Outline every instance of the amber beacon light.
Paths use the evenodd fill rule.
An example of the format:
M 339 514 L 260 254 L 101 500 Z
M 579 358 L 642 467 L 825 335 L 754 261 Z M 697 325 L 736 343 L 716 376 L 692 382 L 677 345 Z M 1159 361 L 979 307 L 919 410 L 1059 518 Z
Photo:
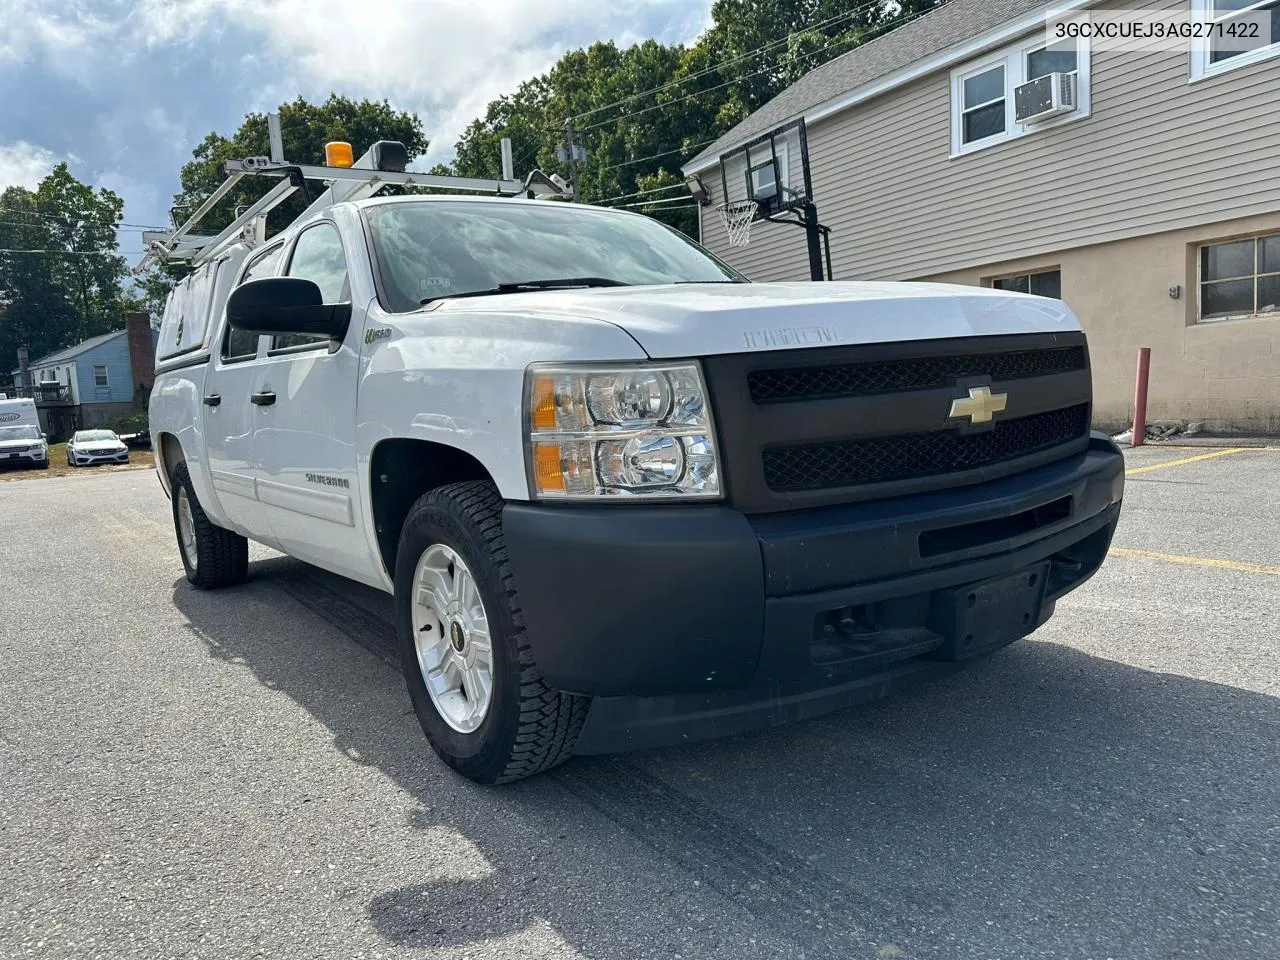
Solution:
M 350 143 L 341 141 L 333 141 L 325 144 L 325 162 L 327 166 L 347 168 L 352 167 L 354 163 L 353 149 Z

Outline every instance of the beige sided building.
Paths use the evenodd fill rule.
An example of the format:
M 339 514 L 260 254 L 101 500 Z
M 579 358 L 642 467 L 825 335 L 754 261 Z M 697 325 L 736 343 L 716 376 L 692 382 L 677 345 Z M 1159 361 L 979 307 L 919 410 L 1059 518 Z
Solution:
M 1044 51 L 1046 4 L 1024 0 L 952 0 L 938 9 L 812 71 L 686 165 L 712 195 L 700 212 L 703 243 L 756 281 L 808 279 L 804 234 L 793 228 L 757 222 L 747 248 L 730 247 L 714 206 L 724 198 L 718 156 L 798 116 L 806 119 L 814 199 L 831 236 L 834 277 L 843 280 L 938 280 L 1061 295 L 1088 330 L 1094 368 L 1096 425 L 1119 428 L 1130 418 L 1136 348 L 1151 346 L 1150 420 L 1203 420 L 1211 430 L 1280 433 L 1280 0 L 1254 4 L 1271 26 L 1270 47 L 1229 56 L 1194 39 L 1179 51 L 1121 52 L 1081 39 L 1062 50 Z M 1014 89 L 1049 72 L 1072 73 L 1073 105 L 1051 118 L 1018 123 Z M 1180 0 L 1068 3 L 1097 17 L 1109 9 L 1190 10 L 1220 16 L 1211 4 L 1239 6 L 1242 0 Z

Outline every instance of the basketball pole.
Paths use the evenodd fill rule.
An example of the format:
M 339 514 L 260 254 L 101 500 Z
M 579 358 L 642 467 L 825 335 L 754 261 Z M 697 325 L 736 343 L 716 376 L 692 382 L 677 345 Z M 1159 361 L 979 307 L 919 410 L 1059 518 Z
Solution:
M 819 222 L 816 205 L 808 201 L 790 211 L 796 215 L 796 219 L 783 218 L 779 215 L 765 216 L 761 219 L 771 223 L 794 225 L 805 228 L 811 281 L 818 282 L 834 279 L 830 249 L 830 229 Z
M 825 280 L 822 250 L 822 234 L 818 218 L 817 207 L 812 203 L 805 203 L 803 209 L 803 220 L 806 232 L 809 264 L 812 281 L 821 281 Z

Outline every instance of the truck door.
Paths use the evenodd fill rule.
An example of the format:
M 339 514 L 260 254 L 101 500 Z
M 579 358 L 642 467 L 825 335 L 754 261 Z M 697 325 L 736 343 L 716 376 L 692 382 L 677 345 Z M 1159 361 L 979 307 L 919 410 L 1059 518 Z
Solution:
M 265 337 L 233 329 L 224 324 L 219 343 L 211 349 L 210 361 L 205 375 L 202 402 L 205 444 L 212 485 L 225 514 L 237 531 L 259 541 L 272 543 L 270 529 L 256 491 L 252 444 L 256 409 L 251 400 L 263 374 Z M 239 283 L 275 274 L 284 245 L 278 244 L 250 258 Z
M 325 337 L 293 334 L 273 336 L 268 343 L 254 423 L 253 452 L 258 493 L 277 545 L 290 555 L 368 583 L 378 569 L 365 532 L 355 448 L 356 397 L 362 317 L 356 311 L 344 343 L 336 344 Z M 338 229 L 331 221 L 321 221 L 298 233 L 282 274 L 314 281 L 319 287 L 326 304 L 350 300 L 347 261 Z

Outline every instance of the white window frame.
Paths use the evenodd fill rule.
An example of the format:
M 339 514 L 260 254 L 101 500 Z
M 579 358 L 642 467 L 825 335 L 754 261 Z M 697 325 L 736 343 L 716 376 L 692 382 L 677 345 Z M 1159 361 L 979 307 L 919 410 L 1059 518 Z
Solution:
M 1276 276 L 1275 272 L 1259 273 L 1259 240 L 1280 236 L 1280 232 L 1262 232 L 1243 236 L 1205 241 L 1196 244 L 1195 253 L 1196 275 L 1196 299 L 1195 322 L 1198 325 L 1278 316 L 1276 312 L 1266 313 L 1257 313 L 1258 283 L 1260 277 Z M 1205 283 L 1220 282 L 1224 281 L 1205 280 L 1203 269 L 1203 249 L 1212 246 L 1251 240 L 1255 243 L 1254 264 L 1252 278 L 1254 285 L 1254 310 L 1247 313 L 1238 313 L 1221 316 L 1203 317 L 1203 288 Z M 1250 279 L 1243 277 L 1227 279 Z
M 106 364 L 94 364 L 93 369 L 94 383 L 95 389 L 110 388 L 108 368 Z M 100 369 L 102 372 L 102 382 L 99 382 L 98 374 Z
M 1193 83 L 1261 62 L 1280 55 L 1280 42 L 1239 54 L 1216 63 L 1210 63 L 1210 38 L 1193 38 L 1190 42 L 1190 82 Z M 1214 15 L 1214 0 L 1190 0 L 1193 20 L 1213 21 L 1231 18 L 1245 12 L 1262 8 L 1271 4 L 1274 0 L 1259 0 L 1239 10 L 1225 11 L 1219 16 Z
M 1027 56 L 1047 46 L 1044 32 L 1040 31 L 952 69 L 950 80 L 951 142 L 950 158 L 954 159 L 992 146 L 1087 118 L 1091 114 L 1090 47 L 1088 38 L 1077 38 L 1076 109 L 1054 118 L 1032 124 L 1020 124 L 1015 121 L 1014 92 L 1027 76 Z M 963 140 L 964 80 L 985 72 L 1002 63 L 1004 67 L 1006 120 L 1004 132 L 966 144 Z

